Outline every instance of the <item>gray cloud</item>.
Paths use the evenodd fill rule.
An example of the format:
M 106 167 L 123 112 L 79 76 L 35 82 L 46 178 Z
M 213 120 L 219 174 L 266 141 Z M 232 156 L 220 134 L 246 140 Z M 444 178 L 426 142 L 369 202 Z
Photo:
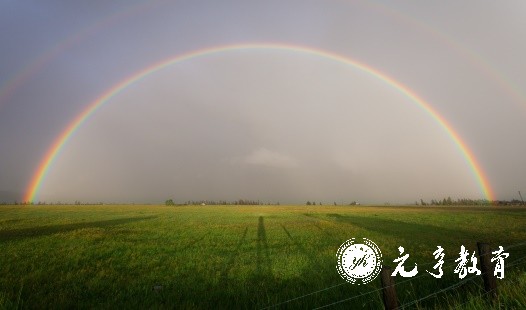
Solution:
M 187 60 L 146 77 L 119 93 L 97 111 L 77 130 L 50 168 L 38 198 L 50 201 L 65 200 L 158 202 L 170 197 L 178 199 L 253 199 L 303 202 L 308 199 L 325 201 L 402 202 L 445 197 L 482 198 L 481 189 L 465 157 L 437 121 L 397 89 L 354 67 L 303 53 L 268 50 L 240 50 Z M 308 46 L 344 55 L 374 68 L 414 91 L 450 124 L 474 154 L 499 199 L 516 199 L 518 189 L 526 192 L 526 164 L 522 140 L 526 127 L 526 113 L 524 55 L 526 51 L 525 35 L 523 3 L 496 4 L 475 2 L 408 3 L 370 2 L 269 1 L 255 4 L 228 2 L 156 3 L 135 11 L 128 3 L 69 5 L 9 2 L 0 4 L 0 21 L 3 52 L 0 67 L 0 167 L 0 190 L 5 198 L 23 192 L 48 148 L 74 117 L 99 96 L 130 75 L 170 57 L 201 48 L 244 42 L 276 42 Z M 25 69 L 28 73 L 22 81 L 12 83 Z M 11 95 L 2 97 L 9 85 Z

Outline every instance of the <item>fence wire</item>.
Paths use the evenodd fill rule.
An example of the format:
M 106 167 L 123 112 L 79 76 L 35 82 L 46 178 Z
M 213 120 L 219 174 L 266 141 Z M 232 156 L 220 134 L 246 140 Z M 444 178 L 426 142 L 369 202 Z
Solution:
M 485 292 L 480 294 L 477 296 L 471 296 L 469 300 L 463 303 L 456 305 L 455 308 L 458 309 L 467 304 L 472 303 L 476 300 L 478 300 L 484 298 L 495 291 L 498 291 L 498 286 L 497 288 L 486 291 Z M 522 264 L 525 262 L 524 260 L 526 257 L 526 256 L 518 260 L 522 261 L 521 263 L 517 264 L 512 264 L 508 267 L 510 267 Z M 480 286 L 478 287 L 483 291 L 486 289 Z M 514 282 L 518 282 L 516 279 Z M 499 307 L 500 309 L 500 304 Z
M 348 282 L 345 282 L 329 287 L 313 292 L 300 296 L 281 302 L 280 303 L 269 306 L 266 307 L 261 309 L 262 310 L 273 308 L 283 305 L 290 302 L 305 298 L 306 297 L 317 294 L 322 292 L 327 291 L 332 289 L 343 285 L 348 284 Z
M 434 292 L 422 298 L 417 299 L 402 305 L 397 308 L 399 309 L 403 309 L 416 304 L 429 298 L 437 295 L 441 293 L 445 293 L 446 292 L 457 288 L 463 285 L 468 282 L 475 280 L 479 276 L 475 275 L 474 275 L 450 286 L 440 290 L 436 292 Z
M 334 302 L 330 304 L 315 308 L 313 310 L 326 308 L 340 303 L 347 302 L 354 299 L 361 297 L 366 296 L 373 293 L 383 290 L 383 288 L 380 288 L 369 292 L 354 296 L 349 298 Z
M 480 277 L 483 273 L 480 275 L 474 275 L 459 282 L 423 297 L 409 302 L 398 307 L 398 309 L 403 309 L 416 304 L 429 298 L 445 292 L 459 288 L 459 287 Z M 326 288 L 302 295 L 261 309 L 264 310 L 278 307 L 286 304 L 295 301 L 342 286 L 343 285 L 348 284 L 348 282 L 343 282 Z M 381 291 L 384 288 L 380 288 L 364 293 L 363 293 L 347 298 L 322 306 L 313 309 L 321 309 L 330 307 L 342 303 L 346 302 Z M 430 276 L 425 272 L 420 275 L 395 283 L 395 287 L 401 284 L 414 281 L 425 276 Z M 509 268 L 526 263 L 526 255 L 505 266 Z M 503 246 L 504 250 L 508 250 L 514 248 L 526 245 L 526 242 L 522 242 L 506 246 Z M 448 264 L 457 260 L 457 257 L 444 260 L 443 268 L 448 262 Z M 417 265 L 421 267 L 436 264 L 436 262 Z M 479 296 L 485 296 L 493 291 L 489 291 Z M 461 306 L 468 302 L 458 305 Z M 490 256 L 490 253 L 486 254 Z M 476 284 L 480 287 L 480 285 Z

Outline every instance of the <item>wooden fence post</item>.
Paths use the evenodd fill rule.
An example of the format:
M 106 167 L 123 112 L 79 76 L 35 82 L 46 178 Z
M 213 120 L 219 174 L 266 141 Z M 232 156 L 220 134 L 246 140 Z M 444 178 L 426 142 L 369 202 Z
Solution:
M 494 275 L 494 265 L 491 261 L 491 249 L 488 243 L 477 242 L 478 252 L 479 250 L 479 255 L 481 270 L 484 282 L 485 291 L 489 293 L 491 299 L 493 300 L 498 297 L 497 288 L 496 278 Z
M 383 297 L 384 305 L 386 310 L 390 310 L 397 309 L 399 305 L 396 293 L 395 284 L 394 280 L 391 276 L 393 270 L 388 266 L 383 266 L 380 273 L 381 279 L 381 283 L 383 290 Z

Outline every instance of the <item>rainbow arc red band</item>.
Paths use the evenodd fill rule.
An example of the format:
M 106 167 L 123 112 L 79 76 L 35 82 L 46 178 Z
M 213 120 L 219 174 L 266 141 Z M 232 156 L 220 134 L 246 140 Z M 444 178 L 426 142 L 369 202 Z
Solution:
M 472 152 L 460 136 L 444 118 L 427 102 L 422 99 L 411 89 L 372 67 L 354 60 L 348 57 L 324 50 L 307 47 L 284 44 L 266 43 L 253 43 L 251 44 L 239 44 L 213 47 L 191 51 L 187 53 L 180 54 L 147 67 L 120 82 L 109 89 L 86 107 L 80 114 L 76 116 L 55 140 L 42 159 L 27 188 L 24 201 L 31 202 L 36 200 L 40 188 L 53 163 L 66 143 L 80 126 L 102 105 L 138 81 L 162 69 L 180 62 L 217 53 L 222 53 L 240 50 L 277 50 L 308 54 L 320 57 L 347 65 L 360 70 L 384 82 L 411 100 L 432 117 L 449 135 L 464 157 L 472 172 L 485 198 L 492 201 L 494 197 L 488 180 Z

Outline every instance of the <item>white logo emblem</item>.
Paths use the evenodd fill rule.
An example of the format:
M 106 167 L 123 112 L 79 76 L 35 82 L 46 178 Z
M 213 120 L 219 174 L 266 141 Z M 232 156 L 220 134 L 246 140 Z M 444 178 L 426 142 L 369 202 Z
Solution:
M 337 251 L 337 270 L 341 277 L 350 283 L 359 285 L 368 283 L 376 278 L 381 270 L 382 262 L 382 257 L 380 249 L 375 243 L 368 239 L 362 238 L 362 243 L 356 243 L 356 238 L 352 238 L 343 243 Z

